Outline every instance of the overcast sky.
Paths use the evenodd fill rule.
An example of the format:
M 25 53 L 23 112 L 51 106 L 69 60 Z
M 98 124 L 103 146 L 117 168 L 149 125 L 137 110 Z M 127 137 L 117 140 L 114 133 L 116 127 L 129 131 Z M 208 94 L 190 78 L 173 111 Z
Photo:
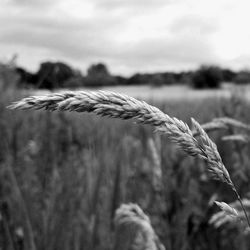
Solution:
M 18 64 L 30 70 L 37 70 L 40 62 L 47 60 L 60 60 L 85 72 L 86 68 L 92 63 L 102 62 L 106 63 L 113 74 L 129 75 L 138 72 L 145 72 L 192 69 L 203 63 L 211 63 L 236 69 L 250 67 L 250 0 L 244 0 L 112 0 L 0 0 L 0 61 L 6 60 L 16 53 L 18 54 Z

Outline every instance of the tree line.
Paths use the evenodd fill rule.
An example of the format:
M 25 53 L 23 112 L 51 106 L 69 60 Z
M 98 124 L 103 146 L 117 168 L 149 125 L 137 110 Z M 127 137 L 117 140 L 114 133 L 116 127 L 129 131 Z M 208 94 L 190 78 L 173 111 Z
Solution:
M 203 65 L 196 70 L 176 72 L 141 73 L 137 73 L 129 77 L 126 77 L 118 75 L 112 75 L 104 63 L 91 64 L 85 75 L 80 71 L 63 62 L 52 62 L 48 61 L 40 64 L 38 71 L 34 73 L 32 73 L 21 67 L 16 66 L 11 68 L 17 76 L 17 87 L 47 89 L 66 88 L 96 87 L 122 85 L 148 85 L 157 87 L 159 86 L 179 84 L 188 84 L 195 88 L 219 88 L 221 82 L 233 82 L 239 84 L 243 84 L 250 83 L 250 71 L 246 70 L 242 70 L 237 72 L 233 70 L 212 65 Z M 4 65 L 0 64 L 2 73 L 2 69 Z

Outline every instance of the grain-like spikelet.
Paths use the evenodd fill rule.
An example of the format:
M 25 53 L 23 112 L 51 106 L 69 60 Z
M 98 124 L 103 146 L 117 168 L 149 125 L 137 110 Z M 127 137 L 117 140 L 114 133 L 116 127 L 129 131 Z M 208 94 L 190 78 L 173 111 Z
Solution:
M 106 116 L 123 119 L 132 119 L 138 123 L 149 124 L 153 126 L 158 130 L 168 135 L 172 141 L 176 142 L 181 148 L 189 154 L 194 156 L 200 153 L 200 149 L 196 147 L 196 141 L 192 134 L 192 133 L 187 124 L 177 118 L 173 118 L 164 113 L 157 108 L 148 104 L 147 103 L 128 96 L 106 91 L 88 92 L 80 91 L 82 92 L 68 92 L 57 94 L 55 93 L 43 96 L 35 96 L 22 99 L 20 102 L 16 102 L 9 106 L 10 109 L 42 109 L 54 111 L 54 110 L 84 112 L 92 112 L 102 116 Z
M 233 217 L 237 217 L 238 215 L 238 214 L 237 210 L 232 207 L 228 204 L 224 202 L 221 202 L 215 201 L 215 203 L 225 214 Z
M 80 112 L 92 112 L 102 116 L 108 116 L 123 119 L 132 119 L 139 123 L 149 124 L 155 127 L 157 131 L 167 134 L 170 139 L 178 144 L 184 151 L 193 156 L 198 156 L 206 160 L 209 166 L 209 170 L 215 178 L 232 185 L 230 177 L 223 163 L 222 162 L 216 146 L 210 139 L 206 133 L 201 127 L 200 124 L 193 119 L 192 121 L 196 131 L 201 140 L 197 140 L 186 123 L 174 117 L 171 117 L 159 110 L 159 109 L 144 102 L 128 96 L 106 91 L 88 92 L 82 91 L 80 92 L 68 92 L 57 94 L 55 93 L 43 96 L 36 96 L 25 98 L 18 102 L 13 104 L 8 108 L 15 109 L 35 109 L 58 110 L 64 110 Z
M 207 134 L 204 130 L 199 123 L 192 118 L 192 123 L 196 130 L 197 136 L 198 136 L 200 140 L 197 140 L 197 145 L 201 150 L 202 154 L 199 156 L 202 157 L 208 164 L 210 174 L 211 173 L 212 177 L 226 183 L 232 187 L 234 187 L 229 174 L 226 168 L 223 163 L 216 146 L 214 142 L 209 138 Z
M 232 208 L 237 211 L 237 216 L 231 216 L 223 211 L 220 211 L 212 215 L 209 221 L 209 223 L 214 225 L 217 228 L 225 224 L 225 223 L 229 223 L 234 225 L 237 226 L 242 226 L 242 224 L 243 223 L 243 224 L 244 228 L 246 225 L 246 221 L 244 224 L 243 221 L 244 222 L 245 215 L 243 210 L 242 209 L 240 202 L 237 199 L 237 201 L 227 204 Z M 248 199 L 243 199 L 242 202 L 248 214 L 250 214 L 250 200 Z M 242 223 L 237 223 L 239 222 L 237 221 L 241 221 Z
M 249 131 L 250 129 L 250 125 L 244 123 L 235 119 L 227 117 L 218 117 L 220 118 L 216 118 L 212 119 L 212 121 L 202 124 L 201 127 L 207 132 L 211 132 L 219 130 L 225 130 L 231 128 L 235 128 L 247 130 Z M 193 133 L 194 136 L 197 136 L 197 131 L 194 130 Z
M 165 247 L 161 243 L 159 239 L 153 229 L 150 222 L 149 218 L 138 205 L 129 203 L 131 204 L 123 204 L 116 210 L 114 222 L 115 228 L 115 239 L 114 250 L 165 250 Z
M 229 128 L 224 124 L 221 122 L 212 120 L 212 121 L 207 123 L 201 124 L 201 126 L 205 132 L 206 130 L 207 134 L 209 132 L 211 132 L 219 130 L 224 130 Z M 197 136 L 198 135 L 198 131 L 196 130 L 191 131 L 193 132 L 193 136 Z

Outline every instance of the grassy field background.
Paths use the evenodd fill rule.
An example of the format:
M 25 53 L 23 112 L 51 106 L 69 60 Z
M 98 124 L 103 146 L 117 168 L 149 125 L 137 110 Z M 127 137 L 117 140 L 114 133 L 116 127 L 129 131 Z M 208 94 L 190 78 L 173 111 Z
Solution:
M 194 89 L 187 85 L 179 84 L 158 87 L 154 87 L 150 85 L 145 85 L 119 86 L 102 87 L 98 89 L 112 91 L 124 94 L 145 100 L 151 100 L 154 102 L 155 100 L 163 102 L 172 101 L 193 101 L 198 100 L 211 99 L 230 98 L 232 93 L 237 94 L 247 100 L 250 100 L 250 85 L 237 85 L 230 83 L 223 83 L 221 88 L 209 89 Z M 31 94 L 42 95 L 50 92 L 47 90 L 43 90 L 34 90 L 30 91 Z M 90 90 L 87 88 L 83 88 L 80 90 Z M 65 91 L 65 88 L 58 91 Z
M 198 250 L 236 249 L 245 250 L 249 249 L 249 238 L 236 228 L 227 226 L 216 229 L 208 223 L 210 216 L 219 209 L 212 204 L 214 199 L 230 202 L 236 199 L 230 190 L 222 184 L 208 179 L 205 162 L 188 156 L 180 150 L 163 135 L 156 134 L 150 127 L 135 124 L 131 122 L 97 117 L 93 115 L 70 113 L 53 113 L 41 111 L 10 111 L 5 108 L 10 102 L 21 98 L 21 94 L 16 91 L 5 91 L 0 98 L 0 213 L 0 249 L 51 250 L 82 249 L 91 250 L 112 249 L 113 235 L 113 218 L 115 210 L 121 203 L 132 202 L 138 203 L 150 217 L 157 233 L 168 250 Z M 190 123 L 190 117 L 193 117 L 201 123 L 210 121 L 213 117 L 229 116 L 250 124 L 249 105 L 241 96 L 235 96 L 228 90 L 226 96 L 208 94 L 200 98 L 171 98 L 175 94 L 164 94 L 159 88 L 160 97 L 153 94 L 156 89 L 147 92 L 148 96 L 142 95 L 143 91 L 133 92 L 132 95 L 141 97 L 169 114 Z M 211 137 L 216 141 L 221 156 L 242 196 L 249 197 L 250 186 L 249 182 L 250 174 L 249 157 L 250 150 L 249 145 L 222 141 L 221 136 L 234 131 L 212 132 Z M 123 91 L 118 88 L 113 90 L 129 94 L 131 90 Z M 189 90 L 184 88 L 182 94 L 186 95 Z

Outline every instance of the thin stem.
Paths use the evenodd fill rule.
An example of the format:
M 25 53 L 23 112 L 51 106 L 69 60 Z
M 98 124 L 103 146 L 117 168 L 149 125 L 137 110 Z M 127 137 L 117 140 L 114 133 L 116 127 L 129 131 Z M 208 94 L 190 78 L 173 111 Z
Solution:
M 244 206 L 242 202 L 242 200 L 240 196 L 234 186 L 233 190 L 235 193 L 239 202 L 240 202 L 240 204 L 244 212 L 248 225 L 249 229 L 250 227 L 250 221 Z

